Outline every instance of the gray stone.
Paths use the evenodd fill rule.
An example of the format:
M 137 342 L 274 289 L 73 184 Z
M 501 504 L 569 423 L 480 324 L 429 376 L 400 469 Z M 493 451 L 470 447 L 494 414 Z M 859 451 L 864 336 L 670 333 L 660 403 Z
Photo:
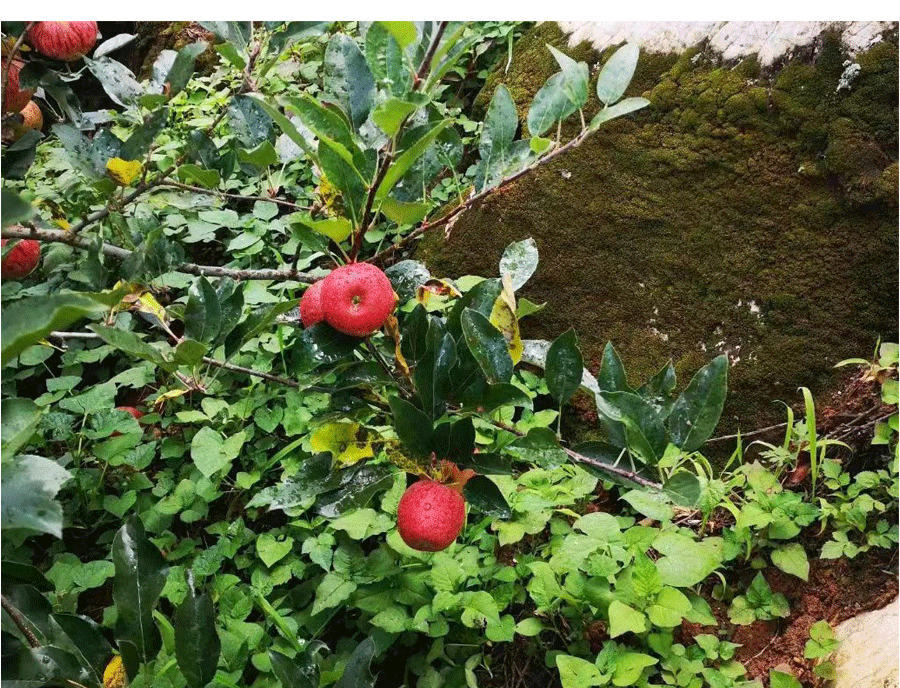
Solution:
M 900 615 L 900 600 L 896 599 L 885 608 L 863 614 L 841 623 L 835 630 L 835 636 L 841 643 L 834 657 L 837 676 L 833 688 L 898 688 L 898 619 Z

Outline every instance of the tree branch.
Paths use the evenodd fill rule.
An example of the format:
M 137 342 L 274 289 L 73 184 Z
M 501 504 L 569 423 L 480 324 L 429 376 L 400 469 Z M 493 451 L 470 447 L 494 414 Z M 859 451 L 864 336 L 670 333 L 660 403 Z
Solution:
M 448 21 L 441 21 L 437 30 L 418 70 L 415 78 L 416 84 L 421 81 L 430 69 L 431 62 L 436 52 L 445 31 L 449 23 Z
M 213 366 L 227 370 L 261 378 L 267 380 L 295 388 L 301 387 L 296 381 L 232 364 L 207 357 L 203 357 L 203 362 Z
M 241 269 L 185 263 L 173 268 L 174 272 L 211 277 L 230 277 L 237 280 L 254 280 L 295 281 L 309 283 L 316 281 L 313 276 L 290 269 Z M 89 239 L 64 230 L 23 227 L 7 227 L 2 230 L 2 238 L 29 239 L 53 243 L 63 243 L 78 248 L 87 249 L 93 246 L 93 242 Z M 101 250 L 103 254 L 121 260 L 127 259 L 133 252 L 110 244 L 102 243 Z
M 254 201 L 267 201 L 296 210 L 308 211 L 312 208 L 308 206 L 302 206 L 298 204 L 281 199 L 262 196 L 245 196 L 186 184 L 172 180 L 165 180 L 159 185 L 182 189 L 197 193 L 208 195 L 212 195 L 235 200 Z
M 22 614 L 11 602 L 4 594 L 0 598 L 2 601 L 2 609 L 6 611 L 17 627 L 26 639 L 32 648 L 37 648 L 43 646 L 28 626 L 25 618 Z
M 485 199 L 538 167 L 548 163 L 564 153 L 581 145 L 592 131 L 584 130 L 567 143 L 514 174 L 502 180 L 495 186 L 473 195 L 468 199 L 440 218 L 431 222 L 427 222 L 411 232 L 398 242 L 383 250 L 367 261 L 377 264 L 381 264 L 400 249 L 406 247 L 426 232 L 445 225 L 463 212 L 478 204 Z

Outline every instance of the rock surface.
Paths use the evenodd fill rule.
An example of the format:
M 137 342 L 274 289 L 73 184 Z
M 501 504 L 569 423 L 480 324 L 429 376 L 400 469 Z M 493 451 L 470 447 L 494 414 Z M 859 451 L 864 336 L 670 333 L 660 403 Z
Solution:
M 769 66 L 795 48 L 811 44 L 824 32 L 828 30 L 838 32 L 849 53 L 853 55 L 870 47 L 880 40 L 883 32 L 891 27 L 892 22 L 880 21 L 833 22 L 819 21 L 794 22 L 780 21 L 630 22 L 624 21 L 607 22 L 559 22 L 560 27 L 570 35 L 569 44 L 573 46 L 586 40 L 599 50 L 626 42 L 635 42 L 650 52 L 680 52 L 707 39 L 711 49 L 721 54 L 724 59 L 729 60 L 756 55 L 761 66 Z
M 898 635 L 898 622 L 900 618 L 900 597 L 885 608 L 866 613 L 841 623 L 835 630 L 835 636 L 841 643 L 833 658 L 837 675 L 833 688 L 898 688 L 898 646 L 900 642 Z
M 878 338 L 894 339 L 897 332 L 897 206 L 898 56 L 896 30 L 851 58 L 839 32 L 827 32 L 767 70 L 756 57 L 730 61 L 704 43 L 678 53 L 643 52 L 627 96 L 647 96 L 652 106 L 604 126 L 578 147 L 527 175 L 461 216 L 450 234 L 427 235 L 417 254 L 440 276 L 497 275 L 499 258 L 507 244 L 533 236 L 540 250 L 540 265 L 521 295 L 548 308 L 522 321 L 523 337 L 550 340 L 574 326 L 589 370 L 596 374 L 604 342 L 611 339 L 621 355 L 632 386 L 639 386 L 671 358 L 683 387 L 698 368 L 721 352 L 730 356 L 729 395 L 720 432 L 763 427 L 785 420 L 780 400 L 795 406 L 800 399 L 797 387 L 808 386 L 820 400 L 849 372 L 832 366 L 844 358 L 870 355 Z M 475 105 L 485 108 L 497 83 L 508 86 L 523 125 L 531 98 L 558 68 L 547 43 L 590 65 L 593 79 L 613 48 L 599 53 L 586 41 L 572 48 L 567 35 L 551 22 L 533 28 L 518 41 L 509 70 L 495 71 Z M 597 424 L 592 400 L 576 398 L 575 411 L 566 417 L 578 439 L 592 439 Z M 563 124 L 564 140 L 581 128 L 577 114 Z M 847 61 L 859 67 L 848 82 Z

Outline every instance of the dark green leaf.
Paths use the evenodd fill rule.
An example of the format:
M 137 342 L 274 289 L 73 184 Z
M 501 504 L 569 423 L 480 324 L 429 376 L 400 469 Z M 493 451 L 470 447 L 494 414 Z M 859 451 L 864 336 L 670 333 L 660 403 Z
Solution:
M 167 75 L 166 80 L 169 85 L 169 90 L 168 94 L 170 98 L 174 97 L 186 86 L 194 72 L 195 61 L 208 47 L 207 43 L 201 41 L 186 45 L 180 49 Z
M 632 391 L 628 386 L 624 367 L 619 356 L 611 342 L 607 342 L 605 346 L 602 359 L 600 372 L 597 378 L 599 389 L 602 391 Z
M 320 141 L 317 151 L 320 166 L 326 177 L 341 193 L 349 217 L 355 226 L 361 221 L 367 190 L 358 170 L 344 159 L 331 147 L 325 141 Z
M 272 36 L 269 43 L 269 50 L 276 56 L 282 52 L 294 42 L 301 39 L 313 36 L 319 36 L 328 28 L 331 22 L 304 21 L 291 21 L 285 23 L 283 30 L 275 32 Z
M 257 99 L 247 96 L 236 96 L 228 103 L 227 118 L 231 129 L 243 148 L 251 149 L 266 141 L 274 140 L 274 131 L 272 125 L 272 119 Z
M 503 406 L 512 405 L 529 407 L 531 403 L 527 394 L 514 385 L 506 383 L 490 384 L 485 383 L 482 387 L 477 390 L 479 394 L 467 395 L 463 400 L 467 409 L 473 409 L 481 413 L 489 413 Z M 477 388 L 471 387 L 470 392 L 474 393 Z
M 328 365 L 333 364 L 349 356 L 362 340 L 339 332 L 323 322 L 304 329 L 294 345 L 295 361 L 295 370 L 299 373 L 306 373 L 321 365 Z
M 38 637 L 38 639 L 46 643 L 51 639 L 50 616 L 52 612 L 52 606 L 46 597 L 41 592 L 31 585 L 17 585 L 10 588 L 4 588 L 3 593 L 7 598 L 12 606 L 18 610 L 25 620 L 27 628 Z
M 578 347 L 574 329 L 570 329 L 555 340 L 551 345 L 547 354 L 545 368 L 545 379 L 550 393 L 560 405 L 566 403 L 577 391 L 581 383 L 583 371 L 583 361 L 581 353 Z
M 403 324 L 401 336 L 401 352 L 408 363 L 415 364 L 425 354 L 427 343 L 427 335 L 429 327 L 428 311 L 419 303 L 406 318 Z
M 376 201 L 380 204 L 417 160 L 427 151 L 437 137 L 450 123 L 450 119 L 445 119 L 434 125 L 429 132 L 408 148 L 400 152 L 389 168 L 376 192 Z
M 353 39 L 343 34 L 335 34 L 330 40 L 325 51 L 323 85 L 325 92 L 347 115 L 354 128 L 359 128 L 367 118 L 373 104 L 375 85 L 372 74 L 360 49 Z
M 4 228 L 28 219 L 34 214 L 34 210 L 30 204 L 24 200 L 14 192 L 6 188 L 2 188 L 2 199 L 0 199 L 0 208 L 2 208 L 2 227 Z
M 511 510 L 505 498 L 494 482 L 482 475 L 477 475 L 466 482 L 464 489 L 464 495 L 467 502 L 475 509 L 491 517 L 507 519 L 511 517 Z
M 475 443 L 476 435 L 473 420 L 469 417 L 464 417 L 454 422 L 451 427 L 447 457 L 454 461 L 462 460 L 471 457 L 475 448 Z
M 338 111 L 330 109 L 308 94 L 304 94 L 297 98 L 286 98 L 290 109 L 295 112 L 306 127 L 320 140 L 329 140 L 341 146 L 346 150 L 347 162 L 351 162 L 357 149 L 347 122 Z
M 114 102 L 124 107 L 131 105 L 144 93 L 144 89 L 137 81 L 133 73 L 122 64 L 107 57 L 102 57 L 95 60 L 85 57 L 84 60 L 88 68 L 98 79 L 106 92 Z
M 545 427 L 536 427 L 530 429 L 525 437 L 520 437 L 505 447 L 505 451 L 518 459 L 538 466 L 542 468 L 551 469 L 561 466 L 566 462 L 567 456 L 553 431 Z
M 513 371 L 513 364 L 506 341 L 502 333 L 481 313 L 471 308 L 466 308 L 463 312 L 461 318 L 462 329 L 466 344 L 490 383 L 507 382 L 511 379 Z
M 129 137 L 122 146 L 120 155 L 110 157 L 120 157 L 125 160 L 133 161 L 142 159 L 158 134 L 165 128 L 168 118 L 168 108 L 162 107 L 151 114 L 146 119 Z
M 409 116 L 417 110 L 419 106 L 417 104 L 395 98 L 389 98 L 378 105 L 372 113 L 372 119 L 382 130 L 387 136 L 392 137 L 397 133 L 401 125 L 406 119 Z
M 219 173 L 215 170 L 204 169 L 194 164 L 183 164 L 178 168 L 177 175 L 179 179 L 183 182 L 196 184 L 207 189 L 213 189 L 217 187 L 221 180 Z
M 630 488 L 644 489 L 641 485 L 627 478 L 605 470 L 602 466 L 608 466 L 633 473 L 648 480 L 656 480 L 655 472 L 651 468 L 644 466 L 636 466 L 630 454 L 622 448 L 605 442 L 592 441 L 578 445 L 573 449 L 579 454 L 588 458 L 591 462 L 580 461 L 579 465 L 592 474 L 605 480 Z
M 669 431 L 674 444 L 686 452 L 698 450 L 712 434 L 720 418 L 724 405 L 727 389 L 728 360 L 726 355 L 721 355 L 699 370 L 686 388 L 675 402 L 668 420 Z
M 403 260 L 387 268 L 384 273 L 389 279 L 394 290 L 398 296 L 400 303 L 404 303 L 415 296 L 417 288 L 431 278 L 431 274 L 427 267 L 422 262 L 415 260 Z M 414 314 L 410 314 L 407 319 L 412 318 Z M 416 310 L 420 308 L 425 309 L 419 305 Z
M 498 454 L 488 453 L 478 453 L 456 461 L 457 464 L 460 469 L 472 469 L 481 474 L 492 474 L 513 475 L 514 471 L 512 465 Z
M 103 325 L 92 325 L 88 327 L 108 344 L 135 357 L 147 360 L 166 370 L 174 370 L 175 364 L 171 361 L 159 350 L 142 340 L 136 333 L 129 331 Z
M 309 674 L 301 667 L 297 660 L 298 658 L 293 659 L 275 650 L 270 649 L 268 653 L 273 672 L 281 684 L 282 688 L 317 688 L 319 683 L 317 679 L 317 671 Z
M 184 313 L 185 335 L 189 338 L 206 343 L 214 341 L 218 335 L 222 324 L 222 316 L 220 303 L 215 290 L 205 277 L 201 277 L 190 287 L 188 301 Z
M 2 162 L 3 178 L 8 179 L 24 179 L 36 156 L 37 143 L 44 137 L 38 130 L 27 130 L 18 140 L 3 149 Z
M 639 47 L 635 44 L 626 44 L 617 50 L 605 64 L 598 76 L 596 91 L 599 99 L 608 106 L 619 100 L 627 89 L 635 70 L 639 55 Z
M 661 457 L 668 443 L 667 433 L 657 410 L 652 404 L 632 392 L 609 392 L 601 391 L 596 397 L 598 411 L 604 418 L 617 423 L 625 423 L 626 419 L 632 421 L 635 427 L 648 442 L 652 453 L 657 458 Z
M 266 506 L 271 510 L 283 510 L 293 508 L 322 493 L 331 491 L 339 487 L 343 479 L 349 480 L 352 471 L 333 471 L 331 453 L 322 453 L 303 459 L 296 474 L 282 483 L 259 492 L 248 502 L 248 508 Z M 277 454 L 275 458 L 280 460 L 281 456 Z
M 286 135 L 309 156 L 315 159 L 316 155 L 310 143 L 301 133 L 289 118 L 284 115 L 276 108 L 265 100 L 260 95 L 250 96 L 254 98 L 262 110 L 268 114 L 275 124 L 277 124 L 284 134 Z
M 207 346 L 195 340 L 189 339 L 185 339 L 176 346 L 174 353 L 174 361 L 181 365 L 195 366 L 199 364 L 208 351 Z
M 2 422 L 2 456 L 4 460 L 11 458 L 30 440 L 41 419 L 41 410 L 31 399 L 19 398 L 4 398 L 2 402 Z
M 4 588 L 10 585 L 23 584 L 28 584 L 43 592 L 53 591 L 54 585 L 35 567 L 31 565 L 4 559 L 0 565 L 2 569 L 3 583 Z
M 393 483 L 395 468 L 384 465 L 374 465 L 363 463 L 359 469 L 352 472 L 350 480 L 333 492 L 320 496 L 315 505 L 316 511 L 327 518 L 335 518 L 352 508 L 360 508 L 366 506 L 375 495 L 388 489 Z
M 224 41 L 229 41 L 243 51 L 247 48 L 252 32 L 252 22 L 216 21 L 205 21 L 203 22 L 198 22 L 203 28 L 219 37 Z
M 667 418 L 674 403 L 674 398 L 672 394 L 676 385 L 676 374 L 671 361 L 661 369 L 646 383 L 637 390 L 638 394 L 656 408 L 662 420 Z
M 113 653 L 112 648 L 105 638 L 99 625 L 89 618 L 73 614 L 59 613 L 53 613 L 51 617 L 52 632 L 54 637 L 54 643 L 75 656 L 88 675 L 98 684 L 102 684 L 102 679 L 105 665 Z
M 221 648 L 221 643 L 217 634 L 215 621 L 216 617 L 211 597 L 205 593 L 197 595 L 194 589 L 192 577 L 188 572 L 187 577 L 187 593 L 184 600 L 176 611 L 175 622 L 175 648 L 178 665 L 181 672 L 190 688 L 202 688 L 214 678 Z
M 228 359 L 245 343 L 271 327 L 277 317 L 297 307 L 299 301 L 295 299 L 281 302 L 269 308 L 251 313 L 246 320 L 233 329 L 226 338 L 225 345 L 225 354 Z
M 582 107 L 586 102 L 588 97 L 589 68 L 585 62 L 577 62 L 547 43 L 547 48 L 550 50 L 560 67 L 565 77 L 563 89 L 570 101 L 578 108 Z
M 7 652 L 7 637 L 12 637 L 4 633 L 3 682 L 4 688 L 36 688 L 47 685 L 63 685 L 68 680 L 77 680 L 81 678 L 78 660 L 71 654 L 55 647 L 26 648 L 14 637 L 15 649 Z
M 664 485 L 663 490 L 672 500 L 675 504 L 686 507 L 692 508 L 696 506 L 701 494 L 701 487 L 697 476 L 692 473 L 684 471 L 680 471 L 667 480 Z
M 52 130 L 66 151 L 70 161 L 75 168 L 90 177 L 96 179 L 104 173 L 97 171 L 91 143 L 84 135 L 73 126 L 66 124 L 53 124 Z
M 372 688 L 375 679 L 371 678 L 369 667 L 375 653 L 375 642 L 370 636 L 358 645 L 349 659 L 341 677 L 335 685 L 335 688 Z
M 233 44 L 228 42 L 214 45 L 214 50 L 224 57 L 232 66 L 239 70 L 243 70 L 246 66 L 247 61 L 245 55 Z
M 159 631 L 153 619 L 153 612 L 156 602 L 166 583 L 168 568 L 157 547 L 147 539 L 142 522 L 136 517 L 132 517 L 117 532 L 113 542 L 112 553 L 115 570 L 113 598 L 119 613 L 115 632 L 117 640 L 133 644 L 139 661 L 145 662 L 154 659 L 161 644 Z
M 68 293 L 49 296 L 40 296 L 22 299 L 3 311 L 2 318 L 2 365 L 6 365 L 9 361 L 27 348 L 45 337 L 53 330 L 60 330 L 86 316 L 102 313 L 118 302 L 122 295 L 121 291 L 102 293 Z
M 388 399 L 394 419 L 395 430 L 400 441 L 415 454 L 427 457 L 431 451 L 433 428 L 432 423 L 428 416 L 409 402 L 399 397 L 395 396 Z
M 450 372 L 456 361 L 456 348 L 454 340 L 445 330 L 442 323 L 435 318 L 430 321 L 427 337 L 427 345 L 425 354 L 417 363 L 414 374 L 416 388 L 421 398 L 424 411 L 430 418 L 436 418 L 443 414 L 451 387 Z
M 509 154 L 518 126 L 518 119 L 515 104 L 506 86 L 501 83 L 494 91 L 484 123 L 479 146 L 480 161 L 476 174 L 475 187 L 477 191 L 490 187 L 499 182 L 508 166 Z

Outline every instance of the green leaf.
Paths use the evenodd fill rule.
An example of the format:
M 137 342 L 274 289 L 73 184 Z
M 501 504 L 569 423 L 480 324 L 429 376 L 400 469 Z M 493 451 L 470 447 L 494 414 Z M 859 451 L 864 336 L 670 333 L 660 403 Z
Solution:
M 208 350 L 207 346 L 195 340 L 189 339 L 185 339 L 178 344 L 174 352 L 174 361 L 183 365 L 195 366 L 202 362 L 203 357 L 207 354 Z
M 138 161 L 142 159 L 159 133 L 165 128 L 168 120 L 169 108 L 163 107 L 150 114 L 139 127 L 135 129 L 129 137 L 122 145 L 118 157 L 127 161 Z M 107 161 L 100 159 L 99 162 L 106 168 Z M 109 158 L 116 157 L 110 154 Z
M 224 57 L 232 66 L 241 71 L 246 67 L 246 60 L 244 56 L 234 44 L 228 42 L 214 45 L 214 50 Z
M 482 371 L 490 383 L 508 383 L 512 377 L 513 365 L 505 338 L 501 332 L 491 324 L 487 317 L 472 308 L 466 308 L 463 312 L 461 318 L 462 331 L 467 345 Z
M 208 44 L 201 41 L 188 44 L 180 49 L 166 77 L 166 81 L 169 85 L 169 90 L 168 95 L 170 99 L 179 93 L 188 83 L 194 72 L 195 61 L 200 55 L 206 51 Z
M 118 641 L 132 644 L 135 653 L 131 656 L 122 653 L 128 675 L 132 677 L 137 673 L 134 659 L 145 662 L 154 659 L 161 644 L 160 632 L 153 620 L 153 609 L 160 594 L 165 586 L 168 568 L 158 549 L 147 539 L 142 523 L 137 517 L 132 517 L 120 528 L 113 541 L 112 554 L 115 570 L 113 597 L 118 613 L 115 634 Z
M 4 461 L 13 457 L 31 438 L 40 421 L 41 415 L 41 410 L 31 399 L 17 398 L 4 398 L 1 403 L 0 416 L 2 420 L 2 456 Z
M 326 609 L 330 609 L 339 605 L 346 600 L 356 590 L 357 586 L 355 582 L 348 580 L 339 574 L 334 572 L 330 572 L 325 575 L 316 588 L 316 595 L 311 614 L 315 615 Z
M 419 106 L 415 103 L 402 100 L 398 98 L 389 98 L 378 105 L 372 113 L 372 119 L 384 132 L 387 136 L 392 137 L 397 133 L 401 125 L 406 119 L 410 115 L 417 110 Z
M 323 86 L 325 93 L 336 102 L 347 115 L 354 128 L 358 129 L 367 118 L 373 104 L 375 85 L 372 74 L 360 49 L 353 39 L 343 34 L 336 34 L 330 39 L 325 52 Z
M 316 679 L 318 673 L 317 669 L 306 667 L 301 667 L 296 658 L 293 659 L 271 648 L 268 652 L 273 672 L 283 688 L 317 688 L 318 683 Z
M 50 615 L 51 621 L 51 633 L 54 639 L 54 644 L 76 657 L 82 667 L 98 684 L 102 684 L 103 669 L 112 653 L 112 648 L 105 638 L 99 625 L 89 618 L 73 614 L 61 613 L 54 613 Z
M 680 471 L 671 476 L 664 484 L 663 489 L 667 496 L 676 504 L 680 506 L 691 507 L 695 507 L 700 499 L 701 487 L 698 479 L 695 474 L 685 471 Z
M 666 495 L 656 492 L 652 492 L 641 490 L 633 490 L 623 494 L 622 499 L 629 503 L 637 512 L 647 517 L 657 521 L 669 521 L 673 516 L 673 510 Z
M 54 591 L 54 585 L 35 567 L 31 565 L 4 559 L 2 562 L 2 568 L 4 584 L 26 584 L 31 586 L 42 592 Z
M 340 217 L 336 217 L 313 221 L 309 226 L 315 231 L 331 239 L 336 243 L 344 242 L 350 235 L 353 228 L 350 222 L 346 218 Z
M 406 95 L 412 82 L 412 76 L 403 48 L 388 29 L 385 22 L 374 22 L 366 33 L 365 42 L 365 48 L 366 60 L 377 85 L 392 94 L 398 96 Z
M 550 50 L 560 67 L 565 77 L 564 91 L 571 102 L 578 108 L 582 107 L 587 101 L 588 95 L 589 68 L 585 62 L 577 62 L 547 43 L 546 47 Z
M 408 148 L 399 154 L 391 165 L 377 189 L 375 197 L 376 203 L 380 204 L 411 167 L 429 148 L 440 133 L 452 122 L 448 119 L 437 122 L 431 129 Z
M 581 383 L 583 371 L 583 359 L 577 344 L 576 335 L 572 328 L 558 337 L 551 345 L 547 354 L 545 366 L 545 380 L 550 393 L 559 405 L 565 404 L 578 390 Z
M 567 456 L 560 444 L 554 432 L 548 428 L 542 427 L 535 427 L 530 429 L 525 437 L 520 437 L 505 447 L 506 452 L 523 461 L 534 464 L 542 468 L 549 469 L 557 468 L 566 462 Z
M 634 97 L 625 99 L 613 105 L 601 109 L 594 117 L 591 121 L 588 128 L 592 130 L 596 129 L 602 124 L 606 122 L 642 109 L 650 104 L 650 101 L 641 97 Z
M 598 667 L 594 664 L 578 657 L 562 654 L 558 654 L 555 659 L 560 675 L 560 680 L 563 688 L 587 688 L 595 686 L 603 686 L 605 683 Z
M 772 563 L 781 570 L 789 574 L 796 576 L 804 581 L 808 581 L 809 569 L 809 562 L 805 551 L 802 545 L 798 543 L 791 543 L 780 547 L 772 551 L 771 555 Z
M 218 335 L 222 326 L 222 315 L 220 303 L 216 291 L 206 277 L 200 277 L 191 287 L 189 291 L 188 300 L 184 313 L 185 337 L 204 343 L 212 343 Z
M 605 345 L 601 362 L 601 368 L 597 378 L 598 386 L 601 391 L 624 391 L 628 392 L 632 391 L 627 383 L 625 370 L 620 358 L 612 343 L 608 341 Z
M 48 533 L 58 538 L 62 537 L 63 514 L 61 505 L 54 499 L 62 485 L 72 477 L 69 472 L 54 461 L 37 456 L 24 455 L 4 464 L 0 480 L 0 489 L 2 489 L 2 528 L 23 528 L 43 533 Z
M 381 213 L 390 220 L 398 225 L 409 224 L 416 224 L 425 218 L 432 207 L 431 203 L 407 202 L 401 202 L 389 196 L 383 200 L 379 209 Z
M 361 221 L 367 192 L 367 188 L 358 170 L 344 159 L 337 151 L 324 140 L 320 140 L 317 150 L 319 164 L 326 177 L 341 193 L 349 217 L 356 226 Z M 375 198 L 380 202 L 382 198 Z M 395 168 L 392 164 L 391 169 Z
M 598 98 L 607 106 L 611 105 L 620 99 L 629 85 L 635 70 L 639 56 L 639 46 L 635 44 L 626 44 L 617 50 L 607 61 L 598 75 L 596 90 Z
M 216 631 L 216 615 L 211 597 L 206 593 L 197 595 L 194 589 L 192 575 L 187 572 L 187 594 L 177 610 L 175 617 L 175 650 L 178 666 L 187 683 L 190 688 L 202 688 L 214 678 L 221 649 L 221 643 Z
M 634 652 L 623 652 L 615 656 L 615 667 L 612 682 L 614 686 L 623 687 L 635 685 L 643 672 L 644 669 L 657 663 L 657 659 L 646 654 Z
M 202 168 L 194 164 L 183 164 L 178 168 L 177 175 L 182 182 L 196 184 L 204 188 L 211 189 L 215 189 L 219 184 L 221 180 L 219 173 L 215 170 L 210 170 Z
M 95 333 L 104 341 L 117 349 L 136 357 L 149 361 L 166 370 L 173 370 L 176 366 L 162 352 L 141 339 L 136 333 L 114 327 L 110 327 L 103 325 L 96 324 L 88 327 Z
M 623 603 L 618 600 L 613 600 L 610 604 L 608 609 L 609 623 L 609 634 L 612 639 L 627 632 L 641 633 L 647 630 L 647 620 L 645 615 L 632 607 Z
M 723 544 L 720 538 L 708 538 L 700 542 L 695 541 L 685 536 L 672 532 L 663 532 L 653 541 L 653 546 L 662 556 L 656 563 L 663 583 L 670 586 L 684 588 L 692 586 L 702 581 L 722 564 L 723 554 Z
M 239 432 L 224 441 L 219 432 L 208 426 L 203 426 L 194 436 L 191 442 L 191 457 L 197 467 L 204 476 L 208 478 L 230 467 L 233 460 L 237 456 L 245 438 L 244 431 Z
M 550 77 L 534 97 L 528 111 L 527 124 L 531 136 L 541 136 L 555 123 L 564 119 L 576 111 L 579 107 L 570 100 L 566 92 L 568 88 L 568 82 L 566 76 L 563 72 L 558 72 Z
M 380 23 L 388 30 L 402 48 L 405 48 L 416 40 L 417 36 L 417 30 L 414 22 L 408 21 L 381 21 Z
M 520 289 L 534 273 L 538 265 L 538 250 L 534 239 L 530 237 L 522 241 L 512 243 L 506 247 L 499 263 L 500 276 L 509 276 L 514 291 Z
M 509 155 L 518 126 L 518 118 L 515 104 L 507 87 L 501 83 L 494 91 L 483 125 L 479 146 L 480 161 L 476 173 L 475 186 L 476 192 L 491 187 L 500 181 L 509 164 Z
M 361 340 L 355 337 L 341 333 L 322 322 L 305 329 L 294 344 L 295 356 L 295 368 L 297 373 L 306 373 L 322 365 L 331 365 L 350 356 Z
M 278 156 L 272 143 L 268 141 L 263 141 L 255 147 L 249 150 L 239 148 L 237 151 L 237 157 L 239 161 L 260 167 L 266 167 L 274 164 L 278 162 Z
M 502 493 L 493 481 L 482 475 L 477 475 L 466 482 L 464 489 L 464 495 L 470 506 L 488 516 L 495 518 L 507 519 L 511 518 L 511 510 Z
M 270 141 L 274 135 L 271 119 L 259 100 L 245 95 L 239 95 L 231 98 L 227 108 L 227 119 L 229 127 L 242 147 L 249 149 L 254 148 L 265 141 Z
M 396 471 L 393 467 L 360 463 L 358 469 L 351 472 L 349 476 L 337 490 L 320 496 L 315 505 L 317 512 L 327 518 L 336 518 L 348 510 L 366 507 L 376 494 L 385 490 L 392 485 Z
M 2 312 L 2 366 L 30 346 L 45 338 L 52 330 L 60 330 L 82 318 L 104 312 L 117 303 L 121 297 L 121 291 L 101 293 L 65 293 L 48 296 L 36 296 L 17 301 Z
M 726 397 L 728 364 L 727 356 L 721 355 L 699 370 L 684 391 L 675 402 L 668 420 L 668 425 L 672 442 L 687 453 L 699 449 L 712 434 L 720 418 Z
M 0 212 L 2 212 L 2 227 L 5 228 L 11 225 L 19 223 L 32 217 L 35 212 L 31 204 L 21 198 L 18 194 L 4 187 L 0 193 Z
M 394 420 L 395 429 L 399 439 L 408 449 L 421 456 L 428 456 L 431 450 L 432 442 L 432 423 L 426 414 L 407 401 L 396 396 L 391 396 L 389 401 Z
M 606 427 L 618 428 L 624 426 L 624 433 L 627 445 L 631 451 L 637 451 L 646 463 L 654 464 L 663 454 L 667 445 L 667 433 L 655 407 L 636 394 L 624 391 L 616 392 L 602 391 L 594 397 L 602 418 L 612 422 Z M 617 443 L 622 437 L 614 431 L 609 433 L 611 441 Z
M 144 89 L 137 81 L 133 73 L 121 63 L 106 57 L 102 57 L 95 60 L 85 57 L 84 61 L 88 68 L 100 82 L 103 88 L 113 101 L 124 108 L 133 104 L 144 93 Z
M 655 603 L 647 609 L 647 615 L 651 623 L 662 628 L 673 628 L 680 625 L 685 615 L 691 612 L 692 606 L 687 597 L 677 589 L 670 587 L 664 587 L 657 596 Z
M 310 157 L 316 160 L 316 155 L 314 150 L 306 139 L 292 122 L 276 108 L 268 102 L 259 94 L 251 94 L 249 97 L 253 98 L 263 111 L 267 113 L 272 120 L 282 131 L 287 136 Z
M 268 532 L 260 534 L 256 541 L 256 547 L 257 553 L 265 565 L 269 568 L 289 554 L 294 545 L 294 539 L 291 537 L 283 537 L 279 539 L 276 535 Z
M 375 653 L 375 642 L 371 636 L 357 645 L 346 665 L 342 675 L 335 685 L 335 688 L 372 688 L 374 681 L 370 673 L 370 665 Z
M 772 669 L 769 675 L 769 682 L 770 688 L 802 688 L 802 685 L 793 675 Z

